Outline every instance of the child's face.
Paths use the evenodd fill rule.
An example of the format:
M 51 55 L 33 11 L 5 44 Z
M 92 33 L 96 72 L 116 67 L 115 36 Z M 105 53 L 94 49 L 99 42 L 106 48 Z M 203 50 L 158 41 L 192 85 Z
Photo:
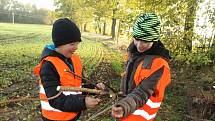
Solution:
M 134 43 L 137 48 L 138 52 L 144 52 L 148 50 L 152 47 L 153 43 L 154 42 L 146 42 L 139 40 L 138 40 L 134 38 L 133 39 Z
M 78 48 L 78 46 L 79 42 L 73 42 L 75 43 L 70 43 L 65 45 L 59 46 L 58 49 L 60 49 L 61 52 L 65 57 L 70 58 L 71 57 L 74 52 L 75 54 L 75 52 Z

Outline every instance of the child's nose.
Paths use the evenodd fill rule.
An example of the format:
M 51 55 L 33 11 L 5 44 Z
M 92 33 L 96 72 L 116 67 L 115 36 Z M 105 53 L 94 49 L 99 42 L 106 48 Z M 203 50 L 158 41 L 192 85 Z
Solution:
M 75 50 L 79 49 L 78 48 L 78 46 L 75 46 Z

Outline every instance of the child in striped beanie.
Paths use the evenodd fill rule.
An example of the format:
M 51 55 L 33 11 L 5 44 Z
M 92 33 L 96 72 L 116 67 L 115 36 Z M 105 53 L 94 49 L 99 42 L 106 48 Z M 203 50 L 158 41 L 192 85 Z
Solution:
M 134 23 L 133 27 L 133 31 L 132 33 L 133 39 L 132 43 L 128 46 L 128 52 L 129 56 L 126 65 L 125 74 L 122 79 L 121 86 L 121 90 L 124 96 L 123 98 L 113 105 L 112 109 L 111 114 L 114 118 L 118 118 L 121 121 L 151 121 L 155 120 L 158 111 L 164 98 L 165 88 L 169 85 L 171 78 L 170 73 L 170 69 L 168 63 L 170 58 L 169 52 L 160 41 L 160 21 L 157 15 L 153 13 L 145 13 L 140 15 Z

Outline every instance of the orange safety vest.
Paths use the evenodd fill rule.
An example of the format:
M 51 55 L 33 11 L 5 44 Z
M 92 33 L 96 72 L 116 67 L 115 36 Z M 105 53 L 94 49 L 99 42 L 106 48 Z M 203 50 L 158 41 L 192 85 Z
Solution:
M 41 67 L 44 61 L 48 61 L 52 63 L 55 67 L 60 77 L 60 85 L 63 86 L 81 87 L 82 81 L 82 79 L 68 72 L 69 71 L 71 71 L 69 67 L 60 59 L 57 57 L 53 57 L 49 56 L 45 58 L 34 68 L 34 73 L 38 76 L 39 76 Z M 40 89 L 39 96 L 41 100 L 42 115 L 48 119 L 53 120 L 70 120 L 77 116 L 78 112 L 64 112 L 60 110 L 54 108 L 49 104 L 48 100 L 43 100 L 47 98 L 43 85 L 40 82 Z M 71 58 L 71 59 L 73 63 L 75 74 L 80 75 L 78 76 L 82 77 L 82 66 L 80 60 L 80 59 L 77 55 L 73 54 Z M 80 94 L 82 93 L 80 92 L 64 91 L 63 93 L 64 95 L 68 95 L 73 94 L 73 95 Z
M 168 64 L 167 61 L 162 58 L 158 57 L 157 57 L 152 60 L 152 64 L 150 69 L 146 68 L 142 68 L 142 63 L 143 65 L 144 60 L 139 64 L 136 70 L 134 77 L 135 85 L 138 86 L 141 82 L 141 81 L 145 79 L 151 75 L 157 70 L 163 67 L 164 67 L 164 69 L 163 74 L 155 87 L 154 94 L 148 99 L 144 105 L 136 110 L 131 114 L 128 116 L 124 118 L 120 119 L 120 121 L 152 121 L 154 120 L 159 109 L 164 96 L 165 89 L 168 84 L 169 84 L 171 79 L 170 74 L 170 69 Z

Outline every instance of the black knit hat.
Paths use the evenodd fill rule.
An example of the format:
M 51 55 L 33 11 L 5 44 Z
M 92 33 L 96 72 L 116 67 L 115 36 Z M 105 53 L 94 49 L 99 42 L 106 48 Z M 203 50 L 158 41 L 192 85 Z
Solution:
M 67 44 L 75 42 L 81 42 L 81 34 L 79 29 L 76 24 L 67 18 L 61 18 L 63 19 L 59 19 L 54 22 L 52 30 L 52 39 L 55 46 L 56 47 Z

